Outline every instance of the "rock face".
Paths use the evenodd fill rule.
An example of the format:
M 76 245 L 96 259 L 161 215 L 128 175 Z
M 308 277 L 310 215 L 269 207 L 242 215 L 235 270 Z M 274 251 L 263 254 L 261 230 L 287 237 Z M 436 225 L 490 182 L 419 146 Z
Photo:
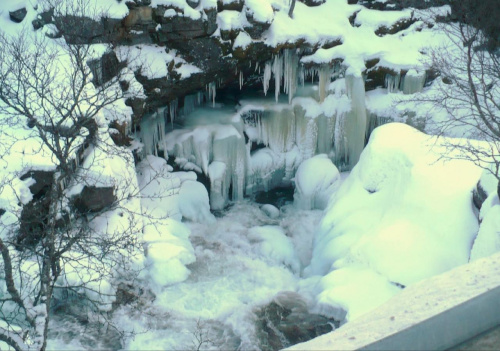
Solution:
M 307 304 L 301 296 L 294 292 L 280 292 L 273 300 L 273 301 L 256 312 L 258 318 L 257 325 L 261 349 L 266 350 L 279 350 L 293 345 L 299 343 L 304 342 L 331 331 L 338 327 L 340 322 L 318 315 L 309 313 L 307 309 Z
M 116 197 L 114 194 L 114 187 L 103 187 L 85 186 L 80 194 L 75 201 L 75 206 L 79 211 L 83 213 L 90 212 L 97 212 L 102 210 L 112 205 L 116 201 Z

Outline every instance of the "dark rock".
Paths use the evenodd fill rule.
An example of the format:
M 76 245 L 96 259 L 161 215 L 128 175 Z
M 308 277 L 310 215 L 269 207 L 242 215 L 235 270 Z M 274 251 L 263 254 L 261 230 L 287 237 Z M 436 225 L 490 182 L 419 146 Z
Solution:
M 366 91 L 372 90 L 378 87 L 385 87 L 385 80 L 387 75 L 391 75 L 395 76 L 400 73 L 386 67 L 378 66 L 379 59 L 371 59 L 373 60 L 368 60 L 365 64 L 367 68 L 366 72 L 365 87 Z
M 163 6 L 159 6 L 153 10 L 153 16 L 157 22 L 161 24 L 156 40 L 163 44 L 173 41 L 185 41 L 197 38 L 208 37 L 212 35 L 217 28 L 216 20 L 217 12 L 215 8 L 204 10 L 206 15 L 206 19 L 195 20 L 189 17 L 180 16 L 166 17 L 164 15 L 165 11 L 170 8 Z
M 340 45 L 344 42 L 340 39 L 334 39 L 336 40 L 331 40 L 327 41 L 323 44 L 322 44 L 321 48 L 325 49 L 329 49 Z
M 267 30 L 271 26 L 271 22 L 261 22 L 255 19 L 254 18 L 252 14 L 250 12 L 246 11 L 246 17 L 248 21 L 251 25 L 250 27 L 245 27 L 245 31 L 249 34 L 252 39 L 259 39 L 262 37 L 262 33 Z
M 112 205 L 116 201 L 116 197 L 114 194 L 114 187 L 103 187 L 85 186 L 82 191 L 77 197 L 74 203 L 76 208 L 82 213 L 93 212 L 98 212 Z
M 217 11 L 220 12 L 224 10 L 228 10 L 241 12 L 243 10 L 244 2 L 245 1 L 239 0 L 235 0 L 231 2 L 226 2 L 225 4 L 222 0 L 218 0 L 217 3 Z
M 45 229 L 48 223 L 48 218 L 50 203 L 50 191 L 44 195 L 35 199 L 29 203 L 23 206 L 23 208 L 21 212 L 19 232 L 16 239 L 17 249 L 22 251 L 27 247 L 31 247 L 37 244 L 45 235 Z
M 272 302 L 256 311 L 258 327 L 257 331 L 260 342 L 261 349 L 270 350 L 279 350 L 293 345 L 298 343 L 307 341 L 331 331 L 338 327 L 341 322 L 318 315 L 308 313 L 307 304 L 301 296 L 293 292 L 281 292 L 274 298 Z
M 123 146 L 127 147 L 131 145 L 131 143 L 132 139 L 127 135 L 127 126 L 125 122 L 121 124 L 115 121 L 113 121 L 110 126 L 110 134 L 111 138 L 115 144 L 115 145 L 119 146 Z
M 29 187 L 31 192 L 35 199 L 40 198 L 46 194 L 50 190 L 52 185 L 54 172 L 52 171 L 48 171 L 30 170 L 21 176 L 20 179 L 23 180 L 30 178 L 33 178 L 35 181 L 35 183 Z
M 307 6 L 311 7 L 318 6 L 326 2 L 326 0 L 298 0 L 303 3 Z
M 51 9 L 50 10 L 40 13 L 35 20 L 32 21 L 32 24 L 35 30 L 37 30 L 47 24 L 49 24 L 53 22 L 53 17 L 54 11 L 55 10 Z
M 12 21 L 18 23 L 22 22 L 24 19 L 27 13 L 27 12 L 26 8 L 22 8 L 14 11 L 10 12 L 9 11 L 9 16 Z
M 123 67 L 125 65 L 120 63 L 114 51 L 109 51 L 104 54 L 100 59 L 92 60 L 87 63 L 91 69 L 94 77 L 94 85 L 100 86 L 113 78 L 117 76 L 118 73 Z
M 389 34 L 395 34 L 410 27 L 411 25 L 417 21 L 412 15 L 410 18 L 400 20 L 395 23 L 389 27 L 383 26 L 379 27 L 375 32 L 375 34 L 379 36 L 383 36 Z
M 348 4 L 359 4 L 364 6 L 370 9 L 381 10 L 383 11 L 400 10 L 408 8 L 424 9 L 437 6 L 449 5 L 450 4 L 449 0 L 430 0 L 426 1 L 418 0 L 388 0 L 383 2 L 376 0 L 348 0 Z
M 472 198 L 474 206 L 479 210 L 481 209 L 482 205 L 488 196 L 487 192 L 485 191 L 480 182 L 479 180 L 476 186 L 476 187 L 473 191 L 473 196 Z
M 141 98 L 129 98 L 124 101 L 126 105 L 131 107 L 133 112 L 132 117 L 132 123 L 134 126 L 138 126 L 140 122 L 140 121 L 146 112 L 145 107 L 145 100 Z
M 0 208 L 0 218 L 6 211 L 6 210 L 2 208 Z
M 194 9 L 200 4 L 200 0 L 187 0 L 187 4 L 192 8 Z

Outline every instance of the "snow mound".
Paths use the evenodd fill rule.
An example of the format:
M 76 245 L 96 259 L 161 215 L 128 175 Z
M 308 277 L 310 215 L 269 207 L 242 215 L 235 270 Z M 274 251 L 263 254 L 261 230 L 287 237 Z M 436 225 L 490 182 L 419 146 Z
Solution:
M 295 176 L 295 184 L 294 203 L 298 208 L 307 210 L 312 209 L 325 209 L 330 198 L 337 189 L 339 184 L 340 176 L 339 171 L 326 154 L 319 154 L 303 162 L 299 167 Z
M 295 251 L 293 244 L 290 238 L 286 236 L 282 228 L 278 226 L 263 226 L 251 228 L 249 231 L 248 236 L 251 241 L 257 244 L 256 246 L 262 255 L 271 260 L 289 267 L 294 272 L 300 272 L 300 263 Z
M 316 291 L 319 309 L 325 309 L 325 305 L 339 305 L 348 310 L 347 319 L 353 319 L 375 307 L 396 292 L 395 286 L 407 286 L 468 262 L 470 252 L 478 227 L 477 220 L 471 206 L 471 192 L 480 175 L 480 169 L 468 161 L 460 160 L 442 161 L 439 156 L 439 146 L 426 135 L 407 125 L 392 123 L 375 129 L 358 163 L 331 200 L 315 239 L 312 261 L 305 271 L 307 275 L 327 275 L 320 281 L 320 288 Z M 360 291 L 366 291 L 365 299 L 372 301 L 359 306 L 360 299 L 349 296 L 349 292 L 359 294 Z M 341 275 L 346 269 L 351 273 L 342 281 L 332 279 L 328 274 Z M 373 279 L 365 279 L 367 269 L 378 276 L 376 286 L 370 283 Z M 372 295 L 385 297 L 371 300 Z

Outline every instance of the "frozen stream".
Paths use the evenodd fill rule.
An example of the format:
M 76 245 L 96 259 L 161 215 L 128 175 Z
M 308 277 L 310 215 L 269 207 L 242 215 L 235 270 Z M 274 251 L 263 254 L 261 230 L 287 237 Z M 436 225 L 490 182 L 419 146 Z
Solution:
M 276 294 L 282 291 L 297 291 L 303 267 L 309 264 L 314 231 L 322 216 L 322 211 L 300 211 L 289 205 L 282 206 L 279 218 L 272 219 L 260 209 L 260 205 L 249 201 L 243 201 L 233 205 L 212 225 L 189 223 L 192 233 L 190 238 L 196 254 L 196 262 L 188 266 L 191 271 L 189 278 L 184 282 L 164 287 L 152 302 L 152 295 L 145 294 L 137 305 L 122 307 L 115 312 L 113 318 L 120 328 L 138 333 L 125 341 L 124 349 L 155 350 L 197 350 L 201 342 L 200 337 L 204 338 L 200 349 L 261 349 L 256 325 L 256 307 L 269 303 Z M 89 341 L 83 341 L 83 334 L 70 341 L 65 333 L 56 333 L 52 343 L 53 348 L 84 347 Z M 97 342 L 101 348 L 107 345 Z

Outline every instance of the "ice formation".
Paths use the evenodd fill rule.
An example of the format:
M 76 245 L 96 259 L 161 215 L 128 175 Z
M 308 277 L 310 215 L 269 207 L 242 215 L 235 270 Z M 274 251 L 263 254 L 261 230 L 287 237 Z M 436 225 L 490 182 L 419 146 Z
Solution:
M 407 73 L 403 75 L 399 73 L 395 75 L 389 74 L 386 75 L 385 82 L 388 92 L 392 93 L 401 91 L 405 94 L 412 94 L 416 93 L 421 92 L 424 86 L 426 79 L 426 71 L 418 71 L 414 69 L 410 69 Z
M 141 123 L 141 136 L 144 146 L 144 153 L 158 155 L 161 150 L 165 157 L 174 155 L 176 164 L 183 170 L 204 173 L 210 179 L 210 205 L 212 209 L 221 209 L 231 200 L 235 201 L 257 191 L 266 191 L 279 186 L 289 186 L 301 162 L 319 154 L 326 154 L 340 170 L 349 170 L 357 163 L 366 141 L 373 128 L 381 124 L 381 118 L 367 109 L 364 79 L 361 71 L 353 68 L 344 69 L 338 64 L 324 64 L 306 67 L 299 62 L 300 53 L 295 49 L 284 49 L 270 60 L 264 63 L 262 73 L 257 63 L 254 71 L 261 73 L 264 95 L 268 92 L 272 78 L 274 83 L 274 102 L 269 98 L 240 101 L 236 112 L 221 107 L 215 102 L 218 84 L 215 80 L 208 85 L 205 93 L 200 92 L 185 97 L 183 107 L 179 110 L 177 100 L 170 102 L 168 117 L 160 109 Z M 408 94 L 421 91 L 425 82 L 425 73 L 411 69 L 406 74 L 386 75 L 387 92 L 401 92 Z M 174 129 L 164 138 L 165 122 L 162 118 L 183 124 L 185 129 Z M 243 71 L 237 70 L 241 90 L 244 83 Z M 289 96 L 286 102 L 279 96 L 283 92 Z M 211 108 L 203 106 L 204 101 L 210 102 Z

